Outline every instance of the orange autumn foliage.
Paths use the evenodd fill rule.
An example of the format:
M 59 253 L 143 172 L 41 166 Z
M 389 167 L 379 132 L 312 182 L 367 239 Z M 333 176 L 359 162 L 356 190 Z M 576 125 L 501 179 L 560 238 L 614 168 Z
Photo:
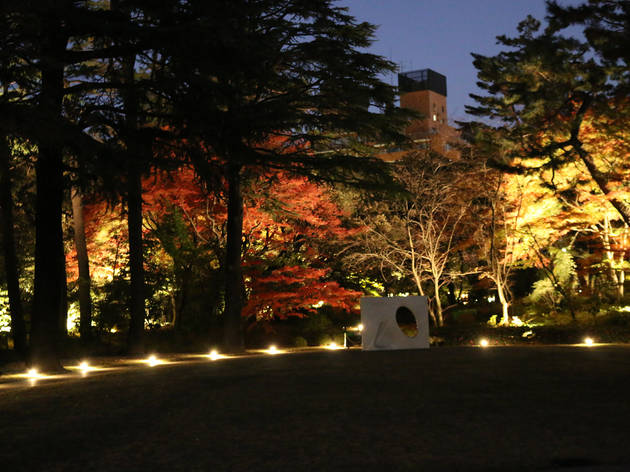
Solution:
M 338 241 L 354 236 L 361 229 L 351 229 L 344 226 L 344 214 L 332 200 L 327 189 L 300 177 L 276 174 L 261 177 L 251 182 L 250 189 L 255 190 L 247 194 L 243 221 L 244 247 L 243 257 L 244 277 L 247 299 L 242 315 L 259 321 L 290 316 L 303 316 L 317 311 L 316 307 L 326 304 L 345 311 L 353 311 L 362 293 L 344 288 L 337 282 L 330 279 L 331 261 L 325 248 Z M 165 215 L 176 209 L 184 220 L 188 230 L 200 246 L 217 251 L 217 257 L 222 260 L 225 243 L 226 208 L 222 191 L 209 195 L 204 192 L 191 168 L 184 168 L 175 173 L 154 175 L 143 181 L 143 210 L 145 217 L 145 238 L 152 238 L 152 228 L 162 222 Z M 103 202 L 97 202 L 86 206 L 85 218 L 92 277 L 96 284 L 111 279 L 127 259 L 126 221 L 119 207 L 110 208 Z M 73 282 L 77 277 L 75 254 L 73 250 L 68 255 L 68 279 Z

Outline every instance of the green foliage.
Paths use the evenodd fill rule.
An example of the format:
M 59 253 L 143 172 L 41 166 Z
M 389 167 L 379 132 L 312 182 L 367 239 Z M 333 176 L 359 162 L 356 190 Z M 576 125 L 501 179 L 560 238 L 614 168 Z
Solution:
M 550 252 L 553 259 L 553 273 L 557 282 L 564 287 L 570 288 L 574 285 L 576 273 L 576 265 L 572 254 L 568 248 L 562 248 L 560 249 L 551 249 Z
M 558 249 L 553 247 L 550 251 L 550 266 L 544 270 L 544 277 L 533 284 L 533 291 L 528 297 L 530 302 L 539 305 L 544 309 L 551 309 L 556 310 L 562 303 L 566 301 L 567 294 L 571 296 L 576 286 L 576 265 L 573 257 L 570 251 L 566 248 Z

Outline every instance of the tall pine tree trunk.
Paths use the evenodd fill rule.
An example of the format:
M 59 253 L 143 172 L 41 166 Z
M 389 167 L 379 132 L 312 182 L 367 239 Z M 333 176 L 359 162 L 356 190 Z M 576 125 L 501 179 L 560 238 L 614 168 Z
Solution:
M 89 261 L 86 242 L 83 206 L 83 199 L 80 189 L 75 187 L 72 190 L 71 200 L 72 204 L 74 235 L 74 239 L 77 255 L 77 260 L 79 275 L 78 283 L 80 316 L 80 324 L 79 326 L 80 336 L 83 341 L 89 341 L 91 337 L 92 310 L 91 289 L 91 281 L 89 267 Z
M 225 349 L 230 352 L 238 352 L 244 350 L 244 341 L 241 316 L 243 305 L 243 286 L 241 262 L 242 253 L 243 203 L 240 176 L 241 165 L 229 163 L 227 167 L 228 195 L 227 240 L 225 267 L 225 302 L 224 325 L 224 341 Z
M 8 142 L 5 137 L 0 137 L 0 219 L 2 227 L 2 244 L 4 252 L 4 266 L 6 274 L 11 322 L 11 333 L 15 350 L 21 358 L 25 358 L 27 346 L 25 323 L 19 281 L 19 274 L 15 243 L 13 215 L 13 201 L 11 193 L 11 186 Z
M 59 353 L 59 345 L 61 334 L 60 325 L 63 318 L 66 300 L 65 295 L 65 266 L 63 256 L 62 205 L 63 197 L 63 168 L 62 149 L 53 130 L 45 130 L 39 144 L 39 152 L 36 164 L 36 235 L 34 291 L 30 351 L 30 364 L 46 371 L 62 370 Z M 49 120 L 54 123 L 61 118 L 64 83 L 64 70 L 60 59 L 66 47 L 67 38 L 59 31 L 59 19 L 54 17 L 47 20 L 47 30 L 42 40 L 43 50 L 40 103 Z
M 45 370 L 58 370 L 62 367 L 59 360 L 60 320 L 64 304 L 62 292 L 64 285 L 61 279 L 62 270 L 59 266 L 59 254 L 63 245 L 61 219 L 62 215 L 62 187 L 61 154 L 58 149 L 41 146 L 36 166 L 36 184 L 37 188 L 36 205 L 36 235 L 34 292 L 31 337 L 31 364 Z
M 142 207 L 142 179 L 141 164 L 145 148 L 139 141 L 138 129 L 139 103 L 135 83 L 135 55 L 131 55 L 123 59 L 122 70 L 122 79 L 125 85 L 123 96 L 125 116 L 125 129 L 124 137 L 127 150 L 127 216 L 129 243 L 130 297 L 130 322 L 127 348 L 131 354 L 144 354 L 145 291 L 145 278 L 143 262 Z M 117 7 L 117 2 L 111 5 Z
M 127 195 L 129 246 L 130 292 L 130 322 L 128 344 L 128 351 L 133 354 L 142 354 L 144 350 L 144 331 L 145 309 L 144 282 L 143 251 L 142 220 L 142 195 L 141 174 L 137 168 L 136 163 L 130 160 L 127 178 Z

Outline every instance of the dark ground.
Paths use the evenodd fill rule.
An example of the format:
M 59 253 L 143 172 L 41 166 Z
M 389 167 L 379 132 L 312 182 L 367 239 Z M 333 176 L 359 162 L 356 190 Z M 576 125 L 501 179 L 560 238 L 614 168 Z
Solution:
M 46 381 L 30 388 L 23 382 L 0 388 L 0 471 L 76 471 L 186 470 L 229 471 L 431 471 L 630 470 L 630 346 L 601 346 L 592 348 L 570 347 L 436 348 L 426 351 L 369 352 L 353 351 L 315 352 L 138 368 L 62 381 Z

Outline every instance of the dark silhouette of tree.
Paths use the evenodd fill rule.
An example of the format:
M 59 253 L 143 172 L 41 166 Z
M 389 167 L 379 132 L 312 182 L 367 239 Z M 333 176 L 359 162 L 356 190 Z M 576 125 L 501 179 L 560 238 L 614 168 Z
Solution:
M 24 359 L 27 353 L 27 346 L 26 331 L 19 279 L 19 270 L 15 244 L 15 237 L 13 211 L 14 204 L 12 194 L 12 190 L 10 158 L 10 145 L 5 136 L 0 141 L 0 219 L 2 230 L 2 243 L 10 311 L 11 323 L 11 334 L 13 339 L 15 352 Z
M 87 159 L 106 152 L 103 144 L 85 131 L 87 124 L 70 118 L 66 108 L 72 105 L 68 98 L 98 87 L 89 81 L 93 75 L 92 61 L 121 53 L 97 43 L 91 48 L 80 48 L 84 38 L 102 35 L 111 19 L 107 11 L 88 1 L 65 1 L 27 1 L 18 3 L 2 4 L 1 11 L 5 25 L 0 68 L 3 82 L 9 86 L 9 97 L 3 102 L 2 125 L 8 135 L 20 136 L 37 145 L 35 156 L 36 186 L 36 228 L 34 291 L 30 339 L 30 363 L 44 370 L 57 370 L 61 368 L 59 360 L 59 343 L 64 332 L 67 313 L 65 262 L 62 223 L 62 204 L 66 187 L 64 171 L 71 169 L 64 160 L 65 154 Z
M 399 132 L 405 112 L 394 108 L 395 90 L 380 80 L 379 74 L 395 69 L 392 63 L 360 50 L 370 44 L 374 26 L 358 22 L 330 0 L 245 0 L 209 2 L 189 0 L 181 3 L 171 14 L 174 34 L 164 52 L 169 62 L 166 74 L 172 81 L 171 95 L 176 120 L 174 126 L 190 144 L 198 143 L 197 153 L 192 149 L 190 155 L 199 175 L 212 187 L 219 175 L 228 183 L 227 250 L 224 264 L 226 305 L 224 317 L 224 342 L 228 350 L 243 349 L 242 316 L 243 303 L 242 260 L 243 203 L 242 188 L 250 174 L 279 169 L 317 179 L 348 183 L 387 182 L 387 173 L 376 159 L 354 158 L 367 155 L 373 144 L 403 139 Z
M 548 17 L 551 25 L 558 30 L 571 25 L 584 25 L 584 34 L 589 44 L 597 54 L 602 66 L 607 68 L 612 78 L 615 82 L 614 95 L 621 98 L 626 98 L 630 89 L 630 3 L 626 0 L 590 0 L 578 6 L 561 6 L 555 1 L 547 1 Z

